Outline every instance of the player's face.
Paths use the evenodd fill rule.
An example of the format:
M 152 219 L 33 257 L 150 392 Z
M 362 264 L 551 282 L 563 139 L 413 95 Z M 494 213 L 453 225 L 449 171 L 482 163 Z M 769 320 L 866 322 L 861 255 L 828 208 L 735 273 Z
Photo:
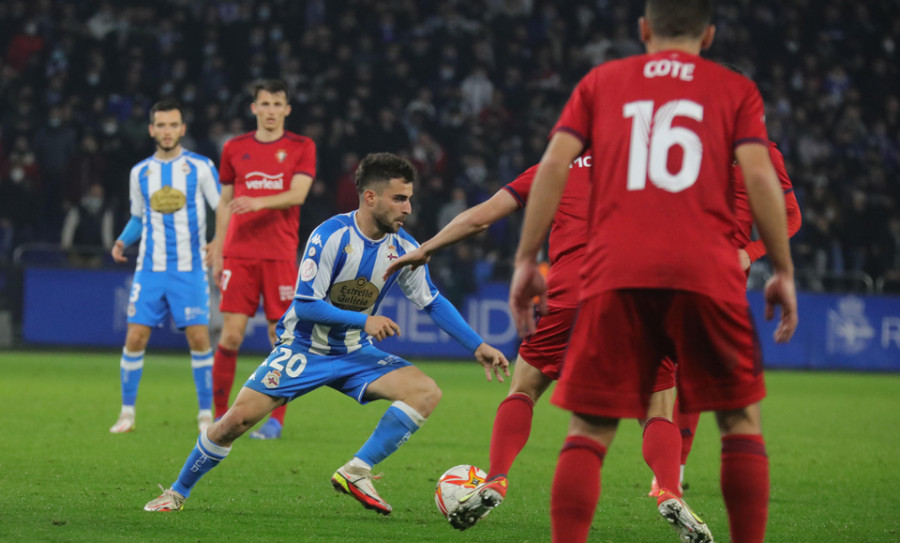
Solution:
M 149 134 L 154 140 L 158 149 L 168 152 L 178 147 L 182 138 L 185 134 L 186 126 L 183 122 L 181 114 L 178 110 L 172 110 L 168 111 L 158 111 L 154 113 L 153 121 L 149 127 Z
M 251 108 L 257 119 L 257 128 L 263 130 L 276 131 L 284 129 L 285 118 L 291 113 L 291 106 L 288 104 L 286 94 L 283 92 L 272 93 L 265 90 L 260 90 L 257 95 L 255 101 L 251 104 Z
M 410 200 L 413 193 L 413 184 L 404 182 L 402 178 L 393 178 L 380 192 L 376 193 L 373 214 L 375 221 L 382 233 L 396 233 L 403 225 L 407 216 L 411 213 L 411 205 Z

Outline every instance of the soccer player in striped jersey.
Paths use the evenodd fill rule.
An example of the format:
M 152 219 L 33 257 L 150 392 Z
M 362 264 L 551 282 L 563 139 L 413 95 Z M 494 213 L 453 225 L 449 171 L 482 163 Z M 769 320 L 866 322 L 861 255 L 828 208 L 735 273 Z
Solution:
M 204 261 L 206 240 L 206 204 L 215 209 L 219 204 L 220 190 L 216 168 L 210 159 L 183 149 L 180 142 L 186 131 L 181 105 L 172 100 L 162 100 L 150 109 L 149 135 L 155 140 L 156 153 L 132 168 L 130 176 L 131 218 L 110 252 L 116 262 L 127 262 L 123 250 L 140 239 L 140 247 L 127 310 L 127 334 L 120 365 L 122 404 L 119 418 L 109 431 L 118 435 L 135 429 L 135 403 L 143 368 L 145 348 L 151 335 L 152 327 L 161 325 L 170 314 L 177 327 L 184 330 L 191 351 L 191 365 L 199 402 L 198 426 L 201 433 L 212 421 L 212 372 L 213 359 L 208 328 L 209 318 L 209 289 Z
M 409 214 L 415 173 L 410 162 L 387 152 L 364 157 L 356 172 L 359 210 L 330 218 L 313 231 L 304 250 L 293 301 L 277 325 L 278 342 L 267 359 L 252 374 L 225 415 L 201 434 L 173 485 L 145 506 L 146 511 L 179 511 L 196 482 L 229 454 L 233 442 L 275 408 L 322 386 L 328 386 L 363 404 L 381 398 L 392 402 L 367 441 L 330 479 L 334 488 L 352 496 L 365 507 L 387 516 L 393 509 L 375 490 L 371 468 L 392 454 L 422 426 L 441 398 L 441 391 L 432 379 L 406 360 L 378 349 L 373 343 L 401 333 L 395 321 L 376 314 L 385 295 L 395 283 L 415 306 L 427 312 L 439 327 L 471 351 L 484 370 L 488 380 L 509 375 L 507 358 L 498 350 L 484 342 L 433 285 L 426 266 L 413 270 L 406 268 L 384 279 L 388 265 L 419 245 L 401 226 Z

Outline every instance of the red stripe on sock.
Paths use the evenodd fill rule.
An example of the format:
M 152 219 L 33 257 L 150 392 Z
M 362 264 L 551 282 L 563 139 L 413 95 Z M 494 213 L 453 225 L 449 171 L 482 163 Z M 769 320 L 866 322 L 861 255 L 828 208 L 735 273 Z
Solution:
M 764 441 L 761 435 L 744 434 L 738 434 L 725 436 L 722 439 L 722 454 L 733 453 L 762 455 L 761 456 L 767 457 Z

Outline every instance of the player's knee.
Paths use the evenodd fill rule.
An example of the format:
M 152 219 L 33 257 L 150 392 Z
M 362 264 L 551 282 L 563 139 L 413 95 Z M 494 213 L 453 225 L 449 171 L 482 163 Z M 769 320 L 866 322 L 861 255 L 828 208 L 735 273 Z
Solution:
M 421 406 L 418 410 L 423 416 L 428 417 L 438 404 L 442 397 L 442 391 L 434 381 L 429 378 L 422 383 L 418 395 L 420 399 Z
M 242 343 L 245 334 L 239 330 L 229 330 L 223 329 L 220 337 L 219 344 L 223 347 L 230 350 L 238 350 Z
M 150 336 L 149 332 L 137 328 L 133 328 L 127 331 L 126 337 L 125 348 L 131 352 L 137 352 L 145 350 L 147 344 Z

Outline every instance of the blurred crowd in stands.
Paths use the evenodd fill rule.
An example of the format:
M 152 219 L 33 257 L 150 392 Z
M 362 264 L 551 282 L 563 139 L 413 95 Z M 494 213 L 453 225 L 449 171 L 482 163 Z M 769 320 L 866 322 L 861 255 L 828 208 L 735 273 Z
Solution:
M 483 200 L 539 160 L 549 132 L 574 84 L 595 64 L 643 51 L 635 24 L 643 3 L 606 0 L 395 0 L 145 0 L 121 1 L 5 0 L 0 5 L 0 261 L 9 262 L 16 246 L 39 241 L 69 247 L 108 247 L 128 218 L 128 175 L 130 167 L 154 151 L 147 130 L 149 106 L 162 97 L 174 96 L 186 106 L 188 130 L 185 147 L 217 160 L 224 141 L 254 127 L 248 86 L 262 77 L 282 78 L 291 86 L 293 109 L 287 128 L 315 139 L 319 149 L 319 174 L 302 212 L 301 237 L 331 214 L 357 207 L 353 171 L 360 156 L 372 151 L 392 151 L 410 158 L 421 172 L 407 229 L 423 241 L 461 211 Z M 769 133 L 784 154 L 803 213 L 803 226 L 791 243 L 802 287 L 824 289 L 829 276 L 859 272 L 900 283 L 900 53 L 900 4 L 895 0 L 737 0 L 718 3 L 716 42 L 706 57 L 739 65 L 758 83 L 766 102 Z M 455 265 L 432 267 L 454 299 L 491 277 L 508 281 L 508 265 L 518 233 L 518 218 L 497 224 L 471 242 L 460 244 L 442 257 Z

